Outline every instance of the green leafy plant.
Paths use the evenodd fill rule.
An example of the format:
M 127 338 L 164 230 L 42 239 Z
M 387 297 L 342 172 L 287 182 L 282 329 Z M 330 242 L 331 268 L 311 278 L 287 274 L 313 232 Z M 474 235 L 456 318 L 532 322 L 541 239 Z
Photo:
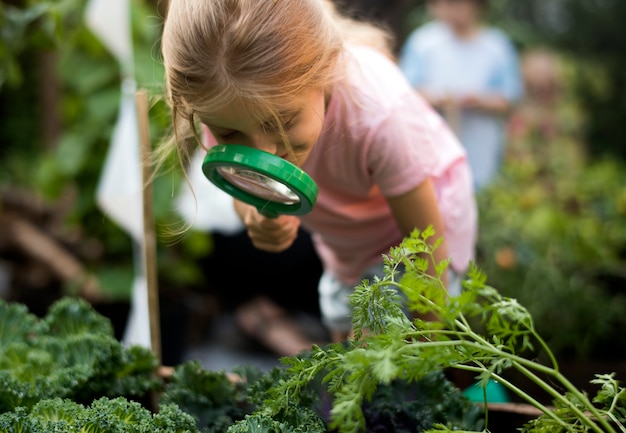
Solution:
M 463 293 L 457 297 L 448 298 L 440 276 L 446 271 L 447 263 L 436 263 L 436 277 L 425 272 L 434 261 L 433 252 L 440 242 L 431 245 L 428 240 L 435 234 L 431 228 L 421 233 L 415 232 L 385 257 L 386 274 L 384 278 L 359 286 L 352 297 L 353 319 L 357 338 L 346 346 L 316 347 L 310 357 L 287 359 L 288 375 L 270 391 L 266 409 L 271 414 L 276 414 L 290 407 L 312 380 L 321 373 L 334 397 L 330 426 L 343 433 L 363 431 L 366 423 L 362 406 L 373 397 L 380 384 L 389 384 L 396 380 L 417 381 L 436 371 L 453 368 L 474 372 L 484 387 L 489 380 L 496 380 L 525 401 L 540 409 L 545 414 L 526 426 L 525 431 L 624 432 L 626 392 L 611 375 L 598 375 L 596 381 L 602 384 L 602 389 L 593 400 L 578 389 L 559 371 L 559 365 L 547 345 L 534 328 L 533 319 L 526 309 L 514 299 L 505 297 L 486 283 L 486 277 L 474 266 L 470 269 Z M 553 397 L 555 407 L 548 407 L 521 388 L 506 380 L 502 373 L 507 369 L 515 369 Z M 399 292 L 403 294 L 410 309 L 420 313 L 436 313 L 440 321 L 411 320 L 407 318 Z M 551 363 L 545 365 L 523 355 L 539 348 L 547 353 Z M 482 332 L 470 324 L 476 319 L 480 321 Z M 442 424 L 437 429 L 446 430 L 454 427 Z
M 198 361 L 190 360 L 176 367 L 159 399 L 159 405 L 175 404 L 194 418 L 199 429 L 204 433 L 217 433 L 224 432 L 229 426 L 242 419 L 256 408 L 251 388 L 264 374 L 258 369 L 250 366 L 234 368 L 234 372 L 238 374 L 238 380 L 234 381 L 222 371 L 217 372 L 206 370 Z
M 155 374 L 158 364 L 156 356 L 146 349 L 138 346 L 127 348 L 114 338 L 112 326 L 108 319 L 95 311 L 90 304 L 80 298 L 63 298 L 55 303 L 41 320 L 30 313 L 24 305 L 0 301 L 0 413 L 20 407 L 30 408 L 42 400 L 54 398 L 65 398 L 88 404 L 94 399 L 104 396 L 111 397 L 124 396 L 130 398 L 139 398 L 162 387 L 162 379 Z
M 114 399 L 102 398 L 95 401 L 90 406 L 84 406 L 71 400 L 58 398 L 39 401 L 29 412 L 25 407 L 20 407 L 13 411 L 0 414 L 0 433 L 10 433 L 14 432 L 29 433 L 52 432 L 113 433 L 138 433 L 143 432 L 166 433 L 193 433 L 197 432 L 193 418 L 174 405 L 163 406 L 158 414 L 154 414 L 137 403 L 120 397 Z

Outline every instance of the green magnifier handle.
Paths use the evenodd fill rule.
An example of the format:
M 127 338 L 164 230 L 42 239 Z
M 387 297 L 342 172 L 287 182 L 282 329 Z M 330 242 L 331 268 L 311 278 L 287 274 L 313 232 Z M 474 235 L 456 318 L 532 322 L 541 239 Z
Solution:
M 202 165 L 203 172 L 208 179 L 219 188 L 239 200 L 252 205 L 264 216 L 274 218 L 282 214 L 295 215 L 304 215 L 312 210 L 318 195 L 318 188 L 312 178 L 297 166 L 284 159 L 267 152 L 241 145 L 231 144 L 227 145 L 216 145 L 207 152 Z

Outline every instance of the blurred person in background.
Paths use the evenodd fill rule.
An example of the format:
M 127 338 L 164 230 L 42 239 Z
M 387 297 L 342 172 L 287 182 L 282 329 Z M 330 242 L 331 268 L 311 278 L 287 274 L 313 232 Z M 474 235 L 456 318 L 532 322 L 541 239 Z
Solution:
M 414 88 L 442 113 L 466 149 L 473 174 L 476 192 L 490 184 L 498 174 L 502 161 L 506 138 L 504 124 L 515 103 L 520 99 L 523 87 L 520 75 L 517 52 L 509 39 L 501 30 L 483 25 L 482 17 L 487 6 L 487 0 L 427 0 L 428 10 L 433 20 L 411 32 L 402 48 L 399 61 L 402 70 Z

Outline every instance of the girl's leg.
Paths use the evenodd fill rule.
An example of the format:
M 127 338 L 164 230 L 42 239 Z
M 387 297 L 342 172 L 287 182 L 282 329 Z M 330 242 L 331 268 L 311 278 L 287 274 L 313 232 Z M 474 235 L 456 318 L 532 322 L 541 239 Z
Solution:
M 303 331 L 297 321 L 292 318 L 287 311 L 264 296 L 258 296 L 237 308 L 235 315 L 237 321 L 246 334 L 256 339 L 266 347 L 281 356 L 293 356 L 305 350 L 311 349 L 313 343 Z

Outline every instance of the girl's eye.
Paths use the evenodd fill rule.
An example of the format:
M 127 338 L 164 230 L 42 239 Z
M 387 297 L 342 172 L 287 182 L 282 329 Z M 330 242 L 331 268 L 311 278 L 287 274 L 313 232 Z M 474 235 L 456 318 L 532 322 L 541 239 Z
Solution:
M 282 129 L 286 131 L 290 130 L 295 124 L 297 119 L 297 114 L 294 114 L 282 123 Z M 264 124 L 263 125 L 263 129 L 268 133 L 277 134 L 281 129 L 275 124 L 269 122 Z
M 219 138 L 222 140 L 227 141 L 234 138 L 235 137 L 237 133 L 235 132 L 232 132 L 224 134 L 219 134 Z
M 296 115 L 295 115 L 291 117 L 286 121 L 284 122 L 283 127 L 285 130 L 289 130 L 290 129 L 295 125 L 296 121 Z

